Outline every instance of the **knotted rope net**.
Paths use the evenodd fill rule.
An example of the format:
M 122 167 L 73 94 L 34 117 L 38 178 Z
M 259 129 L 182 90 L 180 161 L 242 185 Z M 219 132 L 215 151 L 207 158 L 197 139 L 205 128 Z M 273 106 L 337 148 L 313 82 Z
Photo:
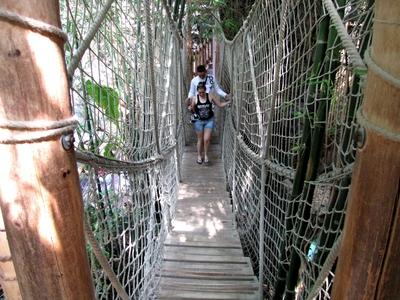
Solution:
M 163 242 L 173 213 L 177 197 L 178 167 L 182 149 L 181 110 L 182 88 L 180 84 L 182 77 L 178 39 L 172 32 L 166 15 L 161 3 L 157 1 L 99 0 L 62 0 L 60 4 L 62 27 L 68 35 L 68 42 L 65 48 L 66 61 L 70 81 L 72 105 L 79 122 L 75 135 L 81 188 L 83 195 L 89 242 L 87 247 L 97 299 L 151 299 L 158 282 L 157 271 L 161 262 Z M 108 276 L 100 264 L 105 260 L 115 276 Z M 126 293 L 117 293 L 119 285 Z M 94 247 L 93 239 L 100 247 Z M 102 254 L 106 260 L 98 259 Z
M 345 213 L 356 147 L 353 138 L 357 128 L 356 113 L 362 102 L 362 87 L 366 68 L 362 59 L 370 42 L 373 7 L 373 1 L 363 0 L 270 0 L 256 2 L 242 28 L 231 42 L 222 37 L 219 77 L 225 88 L 233 91 L 233 106 L 226 116 L 223 142 L 225 169 L 229 185 L 232 191 L 234 209 L 243 247 L 252 260 L 254 268 L 260 275 L 264 296 L 268 299 L 301 299 L 330 299 L 331 291 Z

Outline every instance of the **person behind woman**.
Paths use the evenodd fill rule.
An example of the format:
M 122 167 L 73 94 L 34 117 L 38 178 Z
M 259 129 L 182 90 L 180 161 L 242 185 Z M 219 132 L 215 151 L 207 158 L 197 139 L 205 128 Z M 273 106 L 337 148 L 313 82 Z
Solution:
M 221 108 L 229 104 L 230 101 L 221 103 L 217 98 L 207 93 L 206 92 L 206 87 L 203 83 L 199 83 L 197 87 L 197 96 L 191 97 L 191 105 L 190 107 L 193 113 L 197 114 L 198 118 L 194 123 L 194 127 L 196 132 L 197 138 L 197 155 L 198 153 L 197 162 L 200 164 L 209 162 L 208 155 L 208 150 L 211 138 L 211 134 L 214 127 L 215 123 L 214 113 L 212 109 L 212 104 L 214 104 Z M 202 156 L 202 150 L 204 147 L 204 162 Z

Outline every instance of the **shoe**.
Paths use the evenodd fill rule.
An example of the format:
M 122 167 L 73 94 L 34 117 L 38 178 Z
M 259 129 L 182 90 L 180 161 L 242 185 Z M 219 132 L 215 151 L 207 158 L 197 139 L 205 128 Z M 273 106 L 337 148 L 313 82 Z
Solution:
M 203 162 L 203 160 L 201 159 L 197 159 L 197 163 L 200 164 L 204 163 Z
M 205 158 L 204 161 L 205 164 L 208 164 L 209 162 L 208 158 Z

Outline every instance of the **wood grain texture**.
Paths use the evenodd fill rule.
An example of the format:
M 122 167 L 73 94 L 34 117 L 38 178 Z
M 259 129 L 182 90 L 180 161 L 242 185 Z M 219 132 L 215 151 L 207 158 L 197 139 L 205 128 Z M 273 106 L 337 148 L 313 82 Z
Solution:
M 397 267 L 400 262 L 399 248 L 400 244 L 400 211 L 399 207 L 400 179 L 400 143 L 390 139 L 372 130 L 366 129 L 366 143 L 357 153 L 356 165 L 354 169 L 348 211 L 344 231 L 344 237 L 339 257 L 338 266 L 334 282 L 333 299 L 339 300 L 366 299 L 392 300 L 400 299 L 400 278 Z M 382 21 L 375 22 L 374 27 L 371 58 L 384 70 L 396 78 L 400 78 L 400 61 L 398 57 L 400 50 L 400 27 L 389 23 L 394 21 L 398 22 L 400 14 L 400 2 L 396 0 L 376 1 L 375 18 Z M 370 70 L 367 77 L 363 114 L 369 121 L 390 132 L 400 134 L 400 90 L 377 74 Z
M 165 244 L 164 258 L 161 273 L 161 282 L 157 299 L 258 299 L 258 281 L 254 274 L 249 257 L 244 257 L 231 205 L 229 195 L 226 191 L 223 169 L 218 151 L 213 148 L 210 154 L 211 163 L 207 165 L 197 165 L 196 160 L 197 156 L 191 147 L 187 147 L 184 155 L 182 173 L 183 182 L 180 186 L 178 201 L 174 220 L 172 221 L 173 229 L 168 235 Z
M 0 179 L 3 183 L 0 190 L 1 206 L 9 243 L 20 288 L 23 299 L 94 299 L 91 277 L 87 259 L 83 229 L 83 210 L 74 152 L 67 152 L 62 149 L 58 136 L 42 142 L 29 144 L 0 145 L 0 156 L 4 162 L 0 174 Z M 0 115 L 0 119 L 25 121 L 46 120 L 53 121 L 71 118 L 71 109 L 62 42 L 0 20 Z M 2 1 L 1 8 L 60 27 L 60 22 L 58 1 L 48 0 Z

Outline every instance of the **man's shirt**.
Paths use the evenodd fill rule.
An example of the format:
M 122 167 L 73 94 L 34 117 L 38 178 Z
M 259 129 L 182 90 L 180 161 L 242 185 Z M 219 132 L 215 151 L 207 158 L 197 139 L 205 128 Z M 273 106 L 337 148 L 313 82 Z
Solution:
M 188 98 L 191 98 L 197 95 L 197 87 L 200 82 L 201 82 L 205 83 L 206 89 L 206 93 L 215 92 L 219 95 L 223 97 L 227 95 L 219 86 L 217 82 L 213 76 L 209 75 L 208 75 L 203 79 L 202 79 L 198 76 L 194 77 L 191 81 L 190 89 L 188 94 Z

